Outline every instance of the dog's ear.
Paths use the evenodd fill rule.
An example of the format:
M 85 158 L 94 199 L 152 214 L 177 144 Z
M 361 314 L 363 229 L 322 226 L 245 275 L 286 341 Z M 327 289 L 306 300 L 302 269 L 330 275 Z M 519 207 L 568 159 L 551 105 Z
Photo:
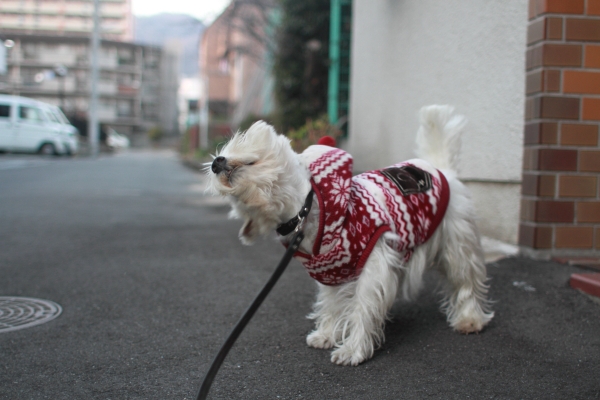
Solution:
M 251 137 L 253 142 L 266 144 L 271 143 L 277 134 L 272 126 L 268 124 L 263 121 L 258 121 L 251 126 L 245 134 Z
M 242 244 L 247 245 L 252 245 L 255 241 L 258 236 L 259 236 L 259 232 L 252 219 L 247 218 L 244 223 L 239 233 L 239 237 Z

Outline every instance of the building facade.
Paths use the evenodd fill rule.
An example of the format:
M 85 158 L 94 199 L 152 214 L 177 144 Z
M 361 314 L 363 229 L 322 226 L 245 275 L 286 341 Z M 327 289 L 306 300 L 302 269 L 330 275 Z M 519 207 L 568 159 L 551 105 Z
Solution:
M 525 69 L 525 42 L 527 27 L 527 0 L 492 1 L 468 0 L 461 1 L 377 2 L 353 0 L 350 120 L 347 147 L 354 156 L 356 169 L 362 171 L 381 167 L 414 157 L 415 137 L 419 125 L 418 112 L 421 107 L 432 104 L 450 104 L 469 121 L 463 136 L 459 170 L 459 176 L 472 190 L 483 235 L 514 244 L 518 242 L 519 212 L 522 166 Z
M 10 33 L 43 35 L 47 34 L 73 36 L 90 35 L 93 29 L 93 18 L 94 4 L 93 0 L 1 0 L 0 5 L 0 27 L 3 32 Z M 131 10 L 131 0 L 100 0 L 100 21 L 102 37 L 109 40 L 122 41 L 133 41 L 133 18 Z
M 535 257 L 600 257 L 600 71 L 600 2 L 593 0 L 521 0 L 491 1 L 469 0 L 453 1 L 375 2 L 353 0 L 350 120 L 347 147 L 355 156 L 355 167 L 360 171 L 379 167 L 413 157 L 414 141 L 418 126 L 417 113 L 422 106 L 430 104 L 451 104 L 469 120 L 463 139 L 459 176 L 471 189 L 477 210 L 479 228 L 484 235 L 520 246 L 522 252 Z
M 527 254 L 546 256 L 568 256 L 576 252 L 581 257 L 600 256 L 600 149 L 599 145 L 600 99 L 600 2 L 589 0 L 555 0 L 543 2 L 530 1 L 527 43 L 526 114 L 521 214 L 520 243 Z
M 138 45 L 126 42 L 101 40 L 99 60 L 99 121 L 103 127 L 111 127 L 122 133 L 129 134 L 144 131 L 156 126 L 160 127 L 167 133 L 178 132 L 177 113 L 177 58 L 157 47 Z M 73 122 L 77 124 L 81 132 L 86 133 L 88 105 L 91 91 L 90 50 L 90 40 L 84 37 L 50 36 L 4 34 L 3 39 L 13 43 L 7 54 L 7 74 L 0 76 L 0 93 L 26 96 L 58 105 Z
M 269 42 L 272 38 L 272 30 L 274 26 L 276 9 L 273 3 L 268 1 L 255 4 L 233 1 L 229 7 L 204 31 L 200 46 L 200 74 L 204 89 L 202 104 L 204 108 L 203 125 L 210 131 L 212 136 L 226 134 L 238 128 L 240 123 L 248 116 L 265 116 L 273 110 L 271 64 Z

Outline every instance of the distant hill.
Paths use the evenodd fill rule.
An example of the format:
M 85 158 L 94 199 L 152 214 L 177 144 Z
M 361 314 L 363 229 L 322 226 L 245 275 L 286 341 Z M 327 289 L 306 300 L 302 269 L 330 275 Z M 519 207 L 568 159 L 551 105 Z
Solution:
M 195 77 L 198 73 L 198 57 L 199 39 L 206 26 L 199 20 L 191 16 L 184 14 L 172 14 L 165 13 L 157 15 L 144 17 L 135 17 L 134 42 L 144 44 L 162 46 L 173 39 L 179 41 L 182 47 L 182 56 L 180 62 L 180 75 L 183 77 Z

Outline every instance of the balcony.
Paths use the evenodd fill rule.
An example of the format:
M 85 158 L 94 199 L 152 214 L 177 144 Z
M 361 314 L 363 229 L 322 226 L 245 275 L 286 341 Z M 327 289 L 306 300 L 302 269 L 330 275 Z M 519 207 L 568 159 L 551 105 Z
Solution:
M 139 89 L 133 86 L 129 85 L 118 85 L 118 87 L 117 94 L 122 95 L 130 97 L 134 97 L 138 95 L 139 91 Z
M 98 85 L 98 90 L 101 95 L 106 95 L 113 96 L 117 94 L 118 90 L 117 86 L 115 83 L 111 82 L 99 82 Z

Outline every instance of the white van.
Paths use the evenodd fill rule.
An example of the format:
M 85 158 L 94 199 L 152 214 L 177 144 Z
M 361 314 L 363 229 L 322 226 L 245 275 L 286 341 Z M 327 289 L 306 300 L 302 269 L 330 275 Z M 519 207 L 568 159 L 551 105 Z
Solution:
M 59 110 L 61 117 L 56 112 L 57 107 L 50 104 L 19 96 L 0 95 L 0 150 L 14 152 L 37 152 L 48 155 L 75 154 L 78 149 L 78 134 L 76 128 L 70 124 Z
M 42 107 L 45 111 L 49 120 L 57 125 L 58 129 L 60 129 L 63 136 L 62 139 L 63 145 L 65 149 L 65 154 L 70 155 L 78 154 L 79 146 L 79 132 L 77 128 L 71 124 L 67 117 L 64 114 L 59 107 L 50 104 L 42 103 Z

